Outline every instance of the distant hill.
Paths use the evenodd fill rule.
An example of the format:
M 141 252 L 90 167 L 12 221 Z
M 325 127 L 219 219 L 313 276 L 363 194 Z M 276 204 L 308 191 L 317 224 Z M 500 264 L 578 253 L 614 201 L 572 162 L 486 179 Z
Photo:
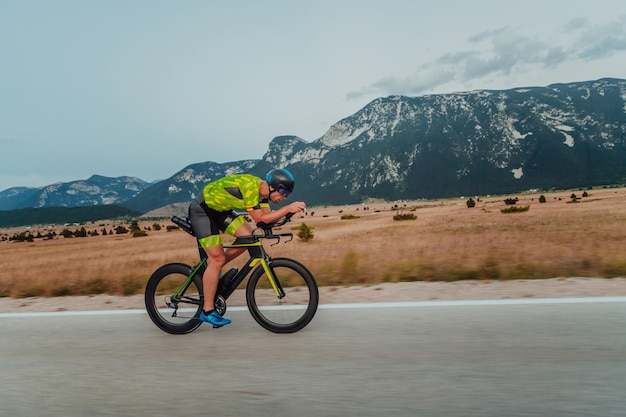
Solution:
M 94 175 L 85 180 L 79 180 L 66 183 L 58 183 L 39 188 L 15 187 L 0 192 L 0 210 L 11 210 L 23 208 L 64 207 L 72 207 L 117 204 L 125 202 L 147 188 L 150 184 L 138 178 L 125 176 L 114 178 L 97 175 Z
M 258 163 L 258 160 L 245 160 L 220 164 L 212 162 L 201 163 L 190 165 L 172 176 L 167 180 L 161 181 L 151 185 L 130 199 L 124 202 L 124 206 L 143 212 L 153 210 L 170 204 L 189 201 L 200 191 L 205 184 L 213 180 L 229 174 L 243 172 L 251 172 Z
M 30 225 L 41 224 L 50 224 L 83 223 L 108 219 L 125 218 L 132 218 L 140 216 L 140 212 L 117 205 L 103 205 L 101 206 L 77 207 L 28 208 L 1 212 L 0 220 L 0 227 L 4 228 Z
M 290 200 L 303 200 L 312 205 L 357 203 L 372 198 L 394 200 L 514 193 L 530 189 L 567 188 L 626 183 L 626 79 L 607 79 L 501 90 L 486 90 L 415 97 L 395 96 L 376 99 L 354 114 L 336 123 L 319 139 L 309 142 L 295 136 L 280 136 L 273 139 L 261 159 L 223 163 L 207 162 L 188 166 L 171 177 L 153 184 L 137 182 L 124 200 L 119 190 L 115 201 L 144 214 L 167 205 L 190 201 L 206 183 L 229 173 L 248 172 L 261 176 L 271 168 L 279 166 L 290 168 L 296 178 L 296 188 Z M 84 188 L 81 199 L 72 199 L 77 188 L 59 186 L 42 192 L 11 189 L 0 193 L 0 205 L 16 207 L 40 204 L 45 194 L 45 205 L 105 204 L 108 200 L 93 188 L 90 195 Z

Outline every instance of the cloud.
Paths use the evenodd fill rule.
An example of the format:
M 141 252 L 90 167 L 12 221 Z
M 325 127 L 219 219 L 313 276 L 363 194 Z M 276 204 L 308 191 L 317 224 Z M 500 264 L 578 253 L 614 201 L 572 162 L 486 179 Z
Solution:
M 350 92 L 345 96 L 349 99 L 359 98 L 370 95 L 415 95 L 424 93 L 451 82 L 468 83 L 492 76 L 507 76 L 525 71 L 553 68 L 579 60 L 591 61 L 606 58 L 626 50 L 626 16 L 620 16 L 614 21 L 605 24 L 593 26 L 584 18 L 570 20 L 551 36 L 539 38 L 520 34 L 509 27 L 503 27 L 474 34 L 468 38 L 465 49 L 457 52 L 443 54 L 433 61 L 422 65 L 412 74 L 406 77 L 386 76 L 357 91 Z
M 504 33 L 505 33 L 509 30 L 507 26 L 499 28 L 485 31 L 472 35 L 468 39 L 468 41 L 473 43 L 482 41 L 482 40 L 490 38 L 499 36 Z
M 582 31 L 576 44 L 573 46 L 572 51 L 576 57 L 585 60 L 594 60 L 604 58 L 612 55 L 612 54 L 626 50 L 626 16 L 622 16 L 617 20 L 608 24 L 589 27 Z
M 453 80 L 456 76 L 455 72 L 443 70 L 433 65 L 421 67 L 412 77 L 398 78 L 392 76 L 380 79 L 371 85 L 364 88 L 358 91 L 350 92 L 345 96 L 349 99 L 355 99 L 370 95 L 376 95 L 382 92 L 386 95 L 395 95 L 418 94 L 428 89 L 433 85 L 441 85 Z
M 567 22 L 563 25 L 562 30 L 566 33 L 574 32 L 580 30 L 580 28 L 590 25 L 587 19 L 585 18 L 574 18 Z

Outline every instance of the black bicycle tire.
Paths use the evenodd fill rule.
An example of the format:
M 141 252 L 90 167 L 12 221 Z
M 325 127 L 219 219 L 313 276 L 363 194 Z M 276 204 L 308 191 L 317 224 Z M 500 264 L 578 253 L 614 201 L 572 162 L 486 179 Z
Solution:
M 198 306 L 198 310 L 191 319 L 180 324 L 175 324 L 169 323 L 161 319 L 161 314 L 157 311 L 157 307 L 155 303 L 155 291 L 160 281 L 172 274 L 176 274 L 189 275 L 193 269 L 188 265 L 180 263 L 171 263 L 162 266 L 153 273 L 147 282 L 144 297 L 145 304 L 148 315 L 155 325 L 160 329 L 171 334 L 186 334 L 191 332 L 198 328 L 202 323 L 198 318 L 200 310 L 203 306 Z M 202 295 L 202 279 L 196 275 L 191 278 Z
M 276 333 L 293 333 L 302 329 L 308 325 L 315 316 L 319 302 L 319 291 L 315 279 L 309 270 L 301 263 L 292 259 L 286 258 L 275 258 L 271 260 L 271 265 L 277 267 L 287 267 L 298 273 L 305 281 L 309 290 L 309 303 L 304 314 L 297 320 L 288 324 L 277 324 L 265 318 L 256 303 L 255 298 L 255 289 L 259 280 L 265 273 L 262 267 L 260 266 L 254 270 L 248 282 L 246 290 L 246 299 L 249 311 L 257 323 L 267 330 Z

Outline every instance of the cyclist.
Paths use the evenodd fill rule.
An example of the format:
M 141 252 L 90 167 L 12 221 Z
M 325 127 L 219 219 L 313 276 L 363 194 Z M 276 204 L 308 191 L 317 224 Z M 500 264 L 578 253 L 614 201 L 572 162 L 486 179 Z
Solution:
M 232 321 L 223 317 L 215 310 L 214 302 L 221 271 L 224 265 L 244 252 L 247 248 L 230 248 L 224 251 L 220 231 L 235 237 L 252 234 L 252 229 L 243 217 L 232 209 L 245 209 L 254 222 L 272 223 L 288 213 L 298 213 L 306 208 L 305 202 L 297 201 L 273 211 L 269 207 L 269 202 L 278 203 L 286 199 L 294 188 L 294 177 L 288 170 L 280 168 L 267 172 L 265 180 L 250 174 L 237 174 L 224 177 L 208 184 L 203 188 L 203 192 L 192 201 L 189 207 L 189 216 L 195 234 L 201 246 L 207 253 L 209 262 L 202 279 L 204 292 L 204 301 L 203 310 L 200 315 L 200 320 L 220 327 L 228 324 Z

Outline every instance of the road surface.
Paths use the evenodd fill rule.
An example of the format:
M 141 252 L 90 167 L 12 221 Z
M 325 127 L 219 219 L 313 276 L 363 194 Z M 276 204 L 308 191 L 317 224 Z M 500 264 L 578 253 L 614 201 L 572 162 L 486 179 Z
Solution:
M 238 416 L 564 416 L 626 416 L 626 298 L 573 300 L 531 300 L 490 302 L 415 303 L 342 306 L 324 306 L 307 328 L 297 334 L 279 335 L 268 332 L 256 324 L 245 309 L 227 312 L 234 324 L 216 330 L 205 324 L 190 335 L 175 336 L 160 332 L 143 312 L 52 315 L 0 315 L 0 416 L 180 416 L 203 415 Z

